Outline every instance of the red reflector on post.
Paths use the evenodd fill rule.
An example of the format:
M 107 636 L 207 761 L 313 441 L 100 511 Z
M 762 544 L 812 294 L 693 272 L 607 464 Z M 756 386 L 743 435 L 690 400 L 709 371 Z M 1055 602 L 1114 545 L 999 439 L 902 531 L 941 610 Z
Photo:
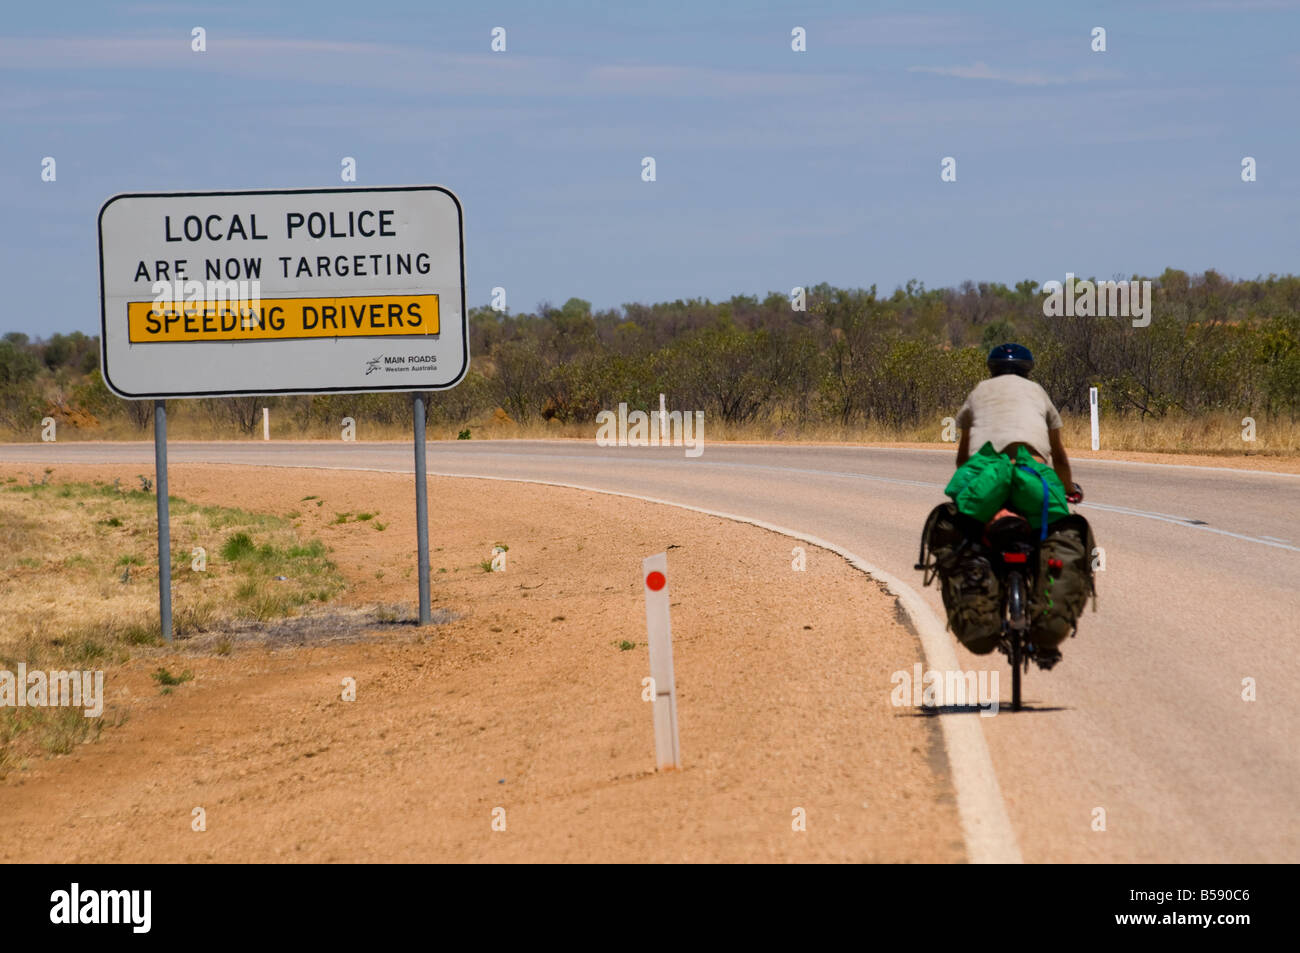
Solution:
M 1027 561 L 1027 557 L 1025 553 L 1007 552 L 1009 553 L 1002 553 L 1004 562 L 1011 563 L 1024 563 Z

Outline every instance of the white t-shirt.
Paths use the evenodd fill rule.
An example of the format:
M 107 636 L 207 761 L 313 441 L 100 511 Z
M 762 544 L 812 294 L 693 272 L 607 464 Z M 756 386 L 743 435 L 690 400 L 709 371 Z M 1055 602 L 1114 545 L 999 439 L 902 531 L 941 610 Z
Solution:
M 1000 453 L 1009 445 L 1018 442 L 1025 443 L 1045 460 L 1050 460 L 1049 430 L 1061 429 L 1062 422 L 1059 414 L 1047 393 L 1039 384 L 1016 374 L 1007 373 L 981 381 L 972 391 L 958 413 L 956 420 L 959 428 L 970 428 L 970 451 L 975 454 L 987 441 Z

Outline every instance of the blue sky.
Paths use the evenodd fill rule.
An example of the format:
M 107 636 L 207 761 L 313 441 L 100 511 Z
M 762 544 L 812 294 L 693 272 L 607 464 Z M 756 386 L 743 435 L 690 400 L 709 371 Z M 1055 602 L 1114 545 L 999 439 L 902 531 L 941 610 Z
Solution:
M 0 31 L 0 271 L 7 294 L 0 329 L 38 335 L 99 328 L 96 214 L 116 192 L 338 186 L 341 157 L 356 157 L 359 185 L 442 184 L 459 194 L 466 212 L 467 300 L 487 305 L 493 286 L 505 286 L 511 311 L 582 296 L 598 307 L 700 296 L 717 299 L 815 284 L 892 288 L 914 277 L 932 287 L 976 280 L 1063 279 L 1066 271 L 1103 277 L 1213 268 L 1236 277 L 1296 271 L 1300 151 L 1300 0 L 1086 3 L 645 2 L 468 3 L 388 2 L 51 3 L 8 4 Z M 942 157 L 957 158 L 957 182 L 940 182 Z M 1241 158 L 1258 161 L 1258 182 L 1240 181 Z M 491 29 L 506 28 L 507 52 L 490 51 Z M 641 158 L 656 158 L 657 182 L 641 181 Z M 205 28 L 208 52 L 191 52 L 190 31 Z M 1095 26 L 1107 29 L 1107 53 L 1089 49 Z M 44 156 L 57 160 L 57 182 L 40 181 Z M 790 50 L 795 26 L 807 30 L 807 53 Z

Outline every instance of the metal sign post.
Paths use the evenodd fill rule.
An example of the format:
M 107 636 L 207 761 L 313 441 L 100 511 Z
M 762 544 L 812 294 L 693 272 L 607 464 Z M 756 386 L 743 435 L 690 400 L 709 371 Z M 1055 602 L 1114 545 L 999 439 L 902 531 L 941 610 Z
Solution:
M 430 571 L 428 538 L 426 455 L 426 414 L 424 394 L 416 391 L 413 395 L 414 421 L 414 443 L 416 498 L 417 542 L 419 581 L 419 625 L 424 626 L 431 623 L 430 586 Z
M 161 633 L 165 641 L 171 642 L 173 637 L 172 615 L 170 538 L 167 457 L 167 435 L 165 401 L 156 399 L 154 407 L 155 467 L 155 486 L 157 502 L 159 578 L 159 597 Z

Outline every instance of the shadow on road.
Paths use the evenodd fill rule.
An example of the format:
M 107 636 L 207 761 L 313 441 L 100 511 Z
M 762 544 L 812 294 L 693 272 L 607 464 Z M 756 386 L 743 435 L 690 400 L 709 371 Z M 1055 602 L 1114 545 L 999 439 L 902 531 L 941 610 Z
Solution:
M 984 706 L 976 705 L 946 705 L 930 707 L 914 707 L 900 713 L 900 717 L 919 717 L 930 718 L 941 715 L 952 714 L 979 714 L 986 710 Z M 1055 712 L 1073 710 L 1067 707 L 1051 706 L 1037 706 L 1023 702 L 1020 712 L 1013 712 L 1009 702 L 1000 702 L 997 714 L 1009 713 L 1019 714 Z

